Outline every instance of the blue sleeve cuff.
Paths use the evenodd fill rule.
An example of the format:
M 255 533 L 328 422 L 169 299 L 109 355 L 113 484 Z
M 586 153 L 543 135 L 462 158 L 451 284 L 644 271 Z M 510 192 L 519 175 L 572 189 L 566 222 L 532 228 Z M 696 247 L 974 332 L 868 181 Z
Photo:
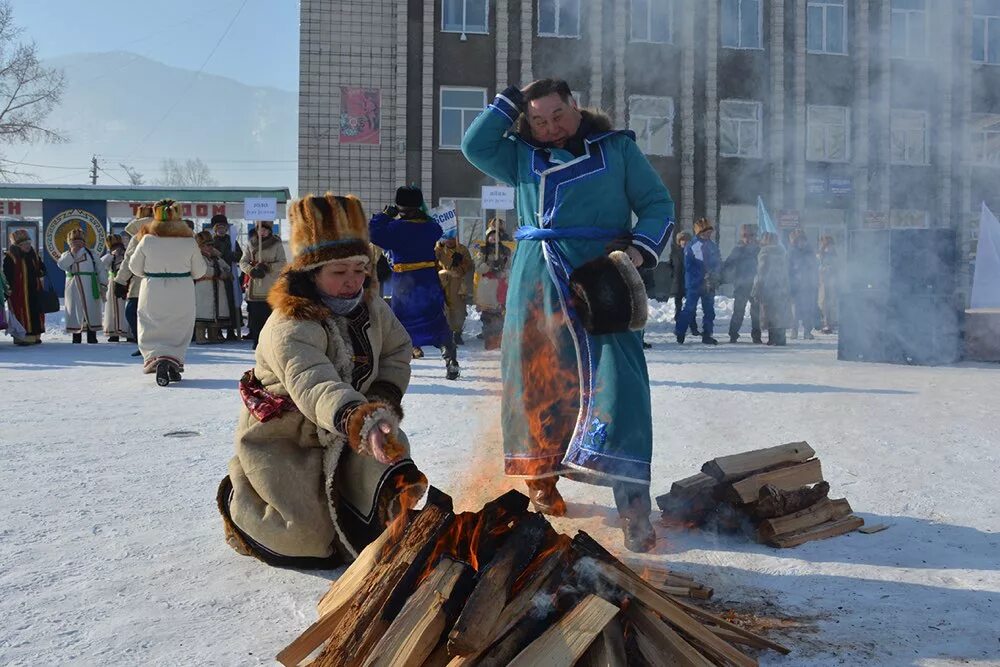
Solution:
M 674 227 L 674 221 L 669 218 L 656 239 L 650 235 L 640 232 L 633 233 L 632 242 L 644 255 L 644 259 L 648 259 L 647 254 L 653 257 L 652 264 L 656 264 L 669 243 Z

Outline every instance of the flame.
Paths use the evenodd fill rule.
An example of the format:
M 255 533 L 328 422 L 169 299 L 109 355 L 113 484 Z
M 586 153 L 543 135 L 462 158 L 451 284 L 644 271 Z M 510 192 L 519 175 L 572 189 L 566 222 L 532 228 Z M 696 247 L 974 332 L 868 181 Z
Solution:
M 387 528 L 390 532 L 390 542 L 396 544 L 401 538 L 408 522 L 409 513 L 417 504 L 426 490 L 426 485 L 417 483 L 401 475 L 393 476 L 394 490 L 392 504 Z
M 575 363 L 567 365 L 566 354 L 575 354 L 564 316 L 560 311 L 548 316 L 542 311 L 542 295 L 540 287 L 534 300 L 536 304 L 526 318 L 521 342 L 522 360 L 523 403 L 528 424 L 528 432 L 536 455 L 552 455 L 547 458 L 530 459 L 526 470 L 522 469 L 521 474 L 542 476 L 553 471 L 558 465 L 572 436 L 580 404 L 579 374 Z

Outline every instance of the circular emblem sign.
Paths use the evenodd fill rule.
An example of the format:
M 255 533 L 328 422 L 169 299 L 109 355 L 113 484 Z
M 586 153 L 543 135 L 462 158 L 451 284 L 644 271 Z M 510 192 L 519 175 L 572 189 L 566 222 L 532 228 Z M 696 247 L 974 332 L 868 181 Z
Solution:
M 58 214 L 51 219 L 46 227 L 45 234 L 45 246 L 52 259 L 57 260 L 69 247 L 67 239 L 70 232 L 75 229 L 82 229 L 86 246 L 93 250 L 102 250 L 105 246 L 106 234 L 102 222 L 95 216 L 87 211 L 79 209 L 69 209 Z

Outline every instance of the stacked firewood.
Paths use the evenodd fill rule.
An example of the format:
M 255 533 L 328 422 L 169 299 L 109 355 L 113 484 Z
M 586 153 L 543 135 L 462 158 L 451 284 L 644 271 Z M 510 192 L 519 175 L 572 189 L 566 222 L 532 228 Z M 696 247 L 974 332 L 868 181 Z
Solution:
M 542 515 L 528 512 L 528 498 L 512 490 L 473 513 L 454 513 L 450 498 L 432 487 L 425 508 L 402 515 L 332 585 L 318 605 L 319 619 L 276 657 L 286 667 L 305 663 L 315 667 L 367 666 L 452 667 L 615 665 L 756 665 L 758 661 L 737 647 L 788 653 L 788 649 L 682 600 L 679 596 L 710 597 L 711 591 L 687 576 L 663 570 L 650 570 L 643 579 L 582 531 L 573 538 L 557 533 Z
M 718 528 L 749 532 L 759 541 L 773 546 L 785 548 L 854 531 L 864 525 L 864 520 L 854 515 L 847 499 L 829 499 L 830 484 L 823 479 L 821 463 L 807 442 L 797 442 L 718 458 L 705 463 L 699 473 L 673 483 L 669 493 L 657 498 L 665 523 L 692 526 L 713 525 Z

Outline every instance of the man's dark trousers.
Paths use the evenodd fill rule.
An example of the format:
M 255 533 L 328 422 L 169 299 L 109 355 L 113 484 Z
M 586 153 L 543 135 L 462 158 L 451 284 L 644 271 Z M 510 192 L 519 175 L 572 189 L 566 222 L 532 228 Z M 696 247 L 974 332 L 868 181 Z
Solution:
M 759 318 L 759 304 L 757 300 L 751 297 L 752 288 L 752 284 L 736 286 L 734 294 L 734 310 L 729 328 L 729 336 L 737 336 L 744 321 L 746 308 L 749 303 L 750 309 L 752 340 L 758 340 L 761 338 L 761 334 Z

